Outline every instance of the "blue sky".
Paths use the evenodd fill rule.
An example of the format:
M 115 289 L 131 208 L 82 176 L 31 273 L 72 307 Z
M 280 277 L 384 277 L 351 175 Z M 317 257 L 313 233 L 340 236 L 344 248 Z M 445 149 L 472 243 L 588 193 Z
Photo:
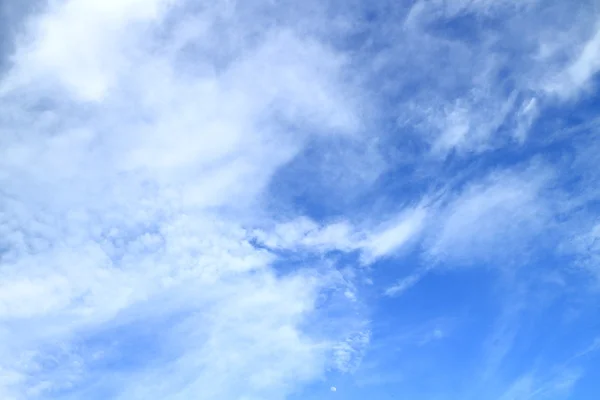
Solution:
M 233 400 L 409 399 L 414 400 L 594 400 L 600 392 L 600 94 L 600 9 L 596 1 L 492 0 L 345 1 L 42 0 L 0 1 L 0 399 Z

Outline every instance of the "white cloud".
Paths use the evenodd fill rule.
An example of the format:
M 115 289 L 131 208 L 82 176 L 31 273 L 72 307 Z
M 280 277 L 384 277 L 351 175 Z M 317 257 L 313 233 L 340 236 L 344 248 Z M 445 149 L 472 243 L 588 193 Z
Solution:
M 370 341 L 371 334 L 367 330 L 353 335 L 338 343 L 333 347 L 334 361 L 335 367 L 341 371 L 346 372 L 353 372 L 358 368 L 366 350 L 366 348 Z
M 327 38 L 323 31 L 341 29 L 345 34 L 360 25 L 324 19 L 311 6 L 281 13 L 279 3 L 216 2 L 203 4 L 182 0 L 68 0 L 50 3 L 27 23 L 0 86 L 0 397 L 9 399 L 90 398 L 102 391 L 126 400 L 157 398 L 281 399 L 333 368 L 345 373 L 355 373 L 372 339 L 362 312 L 360 285 L 375 282 L 351 267 L 334 265 L 338 252 L 353 253 L 364 266 L 418 247 L 432 265 L 499 265 L 527 255 L 532 236 L 544 229 L 552 211 L 545 196 L 550 173 L 541 169 L 493 174 L 480 181 L 466 183 L 459 193 L 443 193 L 436 204 L 415 201 L 395 214 L 375 200 L 376 215 L 361 212 L 314 220 L 296 210 L 296 199 L 284 204 L 270 201 L 287 190 L 274 178 L 303 162 L 310 151 L 323 156 L 299 172 L 301 191 L 316 181 L 319 204 L 334 203 L 338 211 L 353 201 L 371 203 L 374 192 L 390 183 L 380 177 L 408 146 L 419 148 L 393 172 L 395 181 L 408 169 L 425 182 L 440 160 L 454 154 L 464 158 L 512 142 L 524 143 L 551 92 L 563 99 L 588 88 L 598 70 L 596 29 L 590 36 L 588 19 L 559 32 L 566 40 L 549 40 L 521 22 L 534 14 L 537 1 L 417 1 L 402 27 L 392 12 L 366 49 L 390 49 L 376 55 L 335 50 L 341 31 Z M 511 15 L 500 33 L 472 35 L 467 42 L 458 31 L 440 34 L 437 22 L 472 16 L 482 18 Z M 591 253 L 582 263 L 593 268 L 596 227 L 572 242 L 580 253 Z M 395 297 L 417 284 L 428 270 L 418 270 L 380 293 Z M 448 328 L 437 327 L 418 332 L 421 345 L 447 336 Z M 514 397 L 530 393 L 537 380 L 524 376 L 507 394 Z M 506 355 L 513 339 L 510 331 L 495 350 L 498 361 Z M 556 388 L 568 388 L 577 380 L 575 375 L 556 381 Z M 387 122 L 397 117 L 409 129 L 388 129 Z M 385 122 L 369 120 L 381 105 Z M 287 266 L 289 252 L 306 262 Z M 367 81 L 372 99 L 360 96 Z M 394 94 L 380 102 L 373 97 L 384 97 L 391 86 Z M 558 30 L 550 20 L 545 31 Z M 546 22 L 531 18 L 536 28 Z M 365 139 L 363 130 L 377 133 Z
M 511 12 L 520 11 L 535 4 L 538 0 L 439 0 L 427 1 L 425 0 L 419 0 L 411 8 L 405 23 L 410 24 L 416 23 L 418 19 L 427 19 L 435 17 L 450 18 L 466 14 L 474 14 L 493 15 L 502 12 Z
M 158 366 L 148 371 L 140 370 L 128 378 L 132 381 L 117 398 L 130 399 L 142 399 L 154 396 L 165 398 L 186 398 L 200 393 L 207 398 L 217 397 L 226 398 L 254 397 L 259 398 L 281 398 L 296 384 L 319 377 L 326 362 L 327 343 L 317 341 L 302 332 L 298 326 L 312 309 L 318 292 L 314 277 L 301 275 L 283 279 L 276 279 L 269 273 L 261 274 L 252 279 L 244 276 L 214 285 L 196 287 L 205 293 L 190 298 L 194 305 L 192 311 L 171 329 L 166 338 L 171 355 L 164 366 Z M 162 378 L 167 370 L 173 375 L 173 379 L 166 381 Z M 181 338 L 188 338 L 182 347 Z
M 354 228 L 346 221 L 341 221 L 322 226 L 307 217 L 300 217 L 290 221 L 278 224 L 271 231 L 258 230 L 255 232 L 257 239 L 270 248 L 279 249 L 292 249 L 296 250 L 307 249 L 313 249 L 322 252 L 334 250 L 347 251 L 352 251 L 360 248 L 360 243 L 362 239 L 362 234 L 355 232 Z
M 566 68 L 548 82 L 544 88 L 548 92 L 566 98 L 571 98 L 583 91 L 588 91 L 590 82 L 600 69 L 600 23 L 598 21 L 591 37 L 583 43 L 579 52 L 575 55 Z
M 324 252 L 335 250 L 346 252 L 360 251 L 362 264 L 370 264 L 383 257 L 390 256 L 418 238 L 425 224 L 427 211 L 423 205 L 413 208 L 408 208 L 391 217 L 386 221 L 371 227 L 361 229 L 360 225 L 355 226 L 347 221 L 340 221 L 321 225 L 310 219 L 302 217 L 286 222 L 278 224 L 270 231 L 258 230 L 254 233 L 258 240 L 269 248 L 278 249 L 306 250 Z
M 442 209 L 437 219 L 439 223 L 432 230 L 426 252 L 433 260 L 456 265 L 471 265 L 483 261 L 498 265 L 510 265 L 513 261 L 526 257 L 532 238 L 547 224 L 550 213 L 549 206 L 544 200 L 542 192 L 549 176 L 546 171 L 535 168 L 531 171 L 517 174 L 511 173 L 493 174 L 481 183 L 471 185 Z
M 363 262 L 370 263 L 379 258 L 392 254 L 418 237 L 425 224 L 427 214 L 427 210 L 420 206 L 413 209 L 408 209 L 376 229 L 368 237 L 364 245 Z
M 445 155 L 450 151 L 454 149 L 462 153 L 471 151 L 478 152 L 484 151 L 490 147 L 494 135 L 507 118 L 516 101 L 514 93 L 504 99 L 488 99 L 484 100 L 478 95 L 473 95 L 466 101 L 458 101 L 452 109 L 446 110 L 441 116 L 432 116 L 431 123 L 435 124 L 440 133 L 432 145 L 432 152 L 436 155 Z M 477 106 L 482 100 L 489 104 Z
M 438 341 L 444 339 L 447 335 L 447 334 L 443 329 L 439 328 L 436 328 L 431 331 L 426 333 L 419 342 L 419 345 L 422 346 L 429 344 L 433 342 Z
M 398 113 L 398 120 L 408 133 L 416 131 L 417 137 L 427 143 L 433 155 L 442 158 L 454 151 L 463 157 L 496 149 L 509 144 L 522 144 L 542 107 L 548 103 L 569 100 L 584 92 L 590 93 L 594 77 L 598 70 L 598 21 L 594 7 L 588 2 L 565 5 L 536 1 L 483 1 L 416 1 L 406 14 L 402 29 L 386 27 L 390 31 L 388 44 L 389 54 L 379 55 L 381 73 L 387 72 L 391 76 L 389 84 L 396 88 L 409 88 L 410 95 L 393 111 Z M 501 20 L 505 21 L 497 31 L 484 28 L 488 20 Z M 565 23 L 564 15 L 568 13 L 571 23 Z M 389 73 L 395 66 L 399 72 Z
M 85 398 L 94 390 L 106 390 L 123 399 L 186 398 L 202 393 L 203 398 L 282 398 L 299 384 L 318 378 L 332 361 L 334 345 L 353 334 L 357 315 L 346 316 L 325 333 L 306 321 L 319 321 L 328 306 L 318 295 L 339 285 L 336 279 L 316 272 L 310 267 L 280 277 L 272 267 L 275 255 L 252 246 L 252 226 L 269 225 L 270 211 L 263 201 L 271 176 L 302 149 L 311 132 L 326 135 L 356 135 L 355 103 L 340 78 L 345 60 L 317 39 L 277 25 L 246 46 L 233 46 L 216 55 L 209 49 L 194 50 L 194 45 L 222 40 L 233 31 L 245 33 L 245 26 L 233 18 L 220 26 L 214 16 L 225 3 L 192 12 L 185 2 L 72 0 L 53 4 L 31 22 L 16 51 L 13 66 L 0 84 L 1 119 L 7 134 L 0 137 L 0 258 L 0 317 L 3 322 L 0 344 L 0 394 L 9 399 L 54 398 L 61 389 Z M 342 223 L 322 230 L 306 244 L 318 247 L 345 240 L 349 229 Z M 110 375 L 101 373 L 103 363 L 114 366 Z M 285 128 L 290 124 L 305 127 L 297 133 Z M 338 311 L 357 300 L 349 295 Z M 60 368 L 50 361 L 61 354 Z M 307 240 L 293 235 L 285 240 Z
M 579 225 L 577 228 L 579 232 L 569 239 L 565 246 L 564 246 L 568 253 L 574 254 L 576 257 L 576 265 L 590 273 L 600 283 L 600 274 L 600 224 L 595 224 L 587 230 Z
M 423 273 L 415 273 L 397 281 L 395 284 L 389 287 L 385 291 L 385 295 L 390 296 L 398 296 L 400 295 L 414 286 L 423 278 Z
M 530 128 L 540 112 L 537 98 L 533 97 L 526 100 L 521 106 L 517 114 L 517 120 L 514 135 L 516 139 L 519 143 L 523 143 L 526 139 Z
M 554 376 L 546 379 L 542 379 L 531 373 L 523 375 L 513 382 L 509 387 L 498 399 L 501 400 L 542 399 L 548 399 L 569 398 L 571 390 L 575 384 L 582 376 L 581 371 L 563 369 Z
M 513 400 L 531 398 L 534 387 L 533 388 L 534 383 L 531 376 L 523 376 L 513 383 L 510 386 L 504 394 L 500 398 L 500 400 Z
M 142 27 L 146 24 L 159 21 L 170 0 L 156 0 L 146 1 L 132 0 L 118 1 L 112 0 L 101 2 L 93 0 L 70 0 L 63 3 L 53 3 L 48 6 L 50 10 L 32 23 L 31 32 L 25 37 L 15 56 L 15 61 L 18 66 L 13 79 L 17 85 L 42 84 L 46 79 L 55 80 L 81 99 L 94 101 L 101 100 L 116 83 L 123 71 L 136 67 L 126 55 L 127 51 L 133 51 L 135 44 L 127 42 L 135 38 L 131 36 L 131 26 Z

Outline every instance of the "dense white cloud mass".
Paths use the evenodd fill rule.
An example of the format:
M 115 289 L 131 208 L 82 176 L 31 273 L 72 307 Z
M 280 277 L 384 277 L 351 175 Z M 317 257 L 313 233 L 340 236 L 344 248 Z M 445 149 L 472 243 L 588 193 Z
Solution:
M 263 212 L 261 196 L 273 172 L 299 152 L 310 134 L 291 134 L 285 124 L 295 124 L 330 135 L 353 134 L 356 126 L 354 105 L 338 78 L 344 58 L 316 40 L 283 27 L 272 27 L 254 38 L 229 38 L 232 29 L 243 34 L 226 2 L 197 9 L 185 2 L 76 0 L 49 4 L 27 22 L 2 83 L 2 133 L 0 150 L 2 279 L 0 283 L 0 317 L 2 321 L 2 399 L 78 397 L 93 398 L 106 389 L 116 398 L 282 398 L 299 383 L 319 377 L 328 363 L 328 355 L 353 329 L 344 323 L 330 333 L 302 326 L 317 315 L 318 294 L 339 285 L 314 265 L 286 276 L 278 276 L 271 266 L 276 256 L 253 246 L 251 227 Z
M 573 394 L 590 373 L 581 366 L 597 352 L 597 334 L 584 317 L 596 300 L 600 258 L 597 73 L 600 69 L 600 17 L 594 1 L 424 0 L 394 2 L 174 0 L 31 0 L 0 2 L 0 399 L 221 399 L 225 400 L 318 399 L 328 396 L 387 398 L 392 394 L 407 398 L 562 399 Z

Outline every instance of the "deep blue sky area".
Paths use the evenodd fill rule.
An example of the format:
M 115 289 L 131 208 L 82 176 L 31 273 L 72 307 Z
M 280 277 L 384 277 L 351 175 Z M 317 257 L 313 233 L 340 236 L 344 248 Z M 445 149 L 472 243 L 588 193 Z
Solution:
M 0 399 L 5 400 L 209 400 L 388 400 L 597 400 L 600 389 L 600 9 L 598 1 L 512 0 L 293 1 L 113 0 L 0 0 Z

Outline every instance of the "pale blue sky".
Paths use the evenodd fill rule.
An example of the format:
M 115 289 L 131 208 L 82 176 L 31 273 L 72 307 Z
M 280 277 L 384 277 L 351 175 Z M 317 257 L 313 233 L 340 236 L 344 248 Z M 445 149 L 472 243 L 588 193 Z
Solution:
M 409 399 L 414 400 L 596 400 L 600 391 L 600 94 L 600 6 L 597 1 L 505 0 L 328 1 L 62 0 L 0 0 L 0 399 L 233 400 Z

